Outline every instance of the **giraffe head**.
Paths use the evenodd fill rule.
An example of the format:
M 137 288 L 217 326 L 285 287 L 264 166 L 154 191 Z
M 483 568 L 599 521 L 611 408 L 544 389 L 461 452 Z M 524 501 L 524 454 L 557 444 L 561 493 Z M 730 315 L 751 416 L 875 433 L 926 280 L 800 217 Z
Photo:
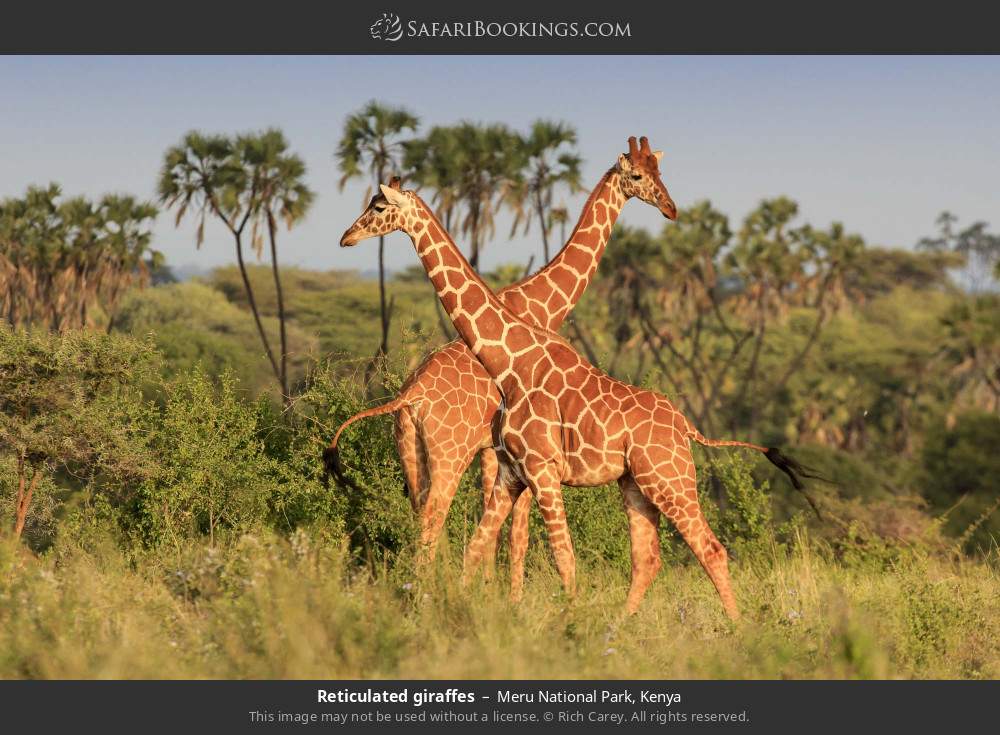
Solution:
M 380 184 L 380 191 L 373 197 L 365 210 L 344 234 L 340 242 L 341 246 L 352 246 L 363 240 L 384 235 L 402 228 L 415 206 L 414 195 L 410 192 L 401 190 L 399 177 L 393 177 L 388 185 Z
M 621 194 L 627 199 L 634 196 L 658 208 L 664 216 L 675 221 L 677 213 L 676 206 L 661 178 L 659 167 L 659 163 L 663 155 L 663 151 L 651 151 L 646 136 L 641 137 L 638 143 L 633 135 L 628 139 L 629 153 L 619 155 L 617 167 L 620 177 Z

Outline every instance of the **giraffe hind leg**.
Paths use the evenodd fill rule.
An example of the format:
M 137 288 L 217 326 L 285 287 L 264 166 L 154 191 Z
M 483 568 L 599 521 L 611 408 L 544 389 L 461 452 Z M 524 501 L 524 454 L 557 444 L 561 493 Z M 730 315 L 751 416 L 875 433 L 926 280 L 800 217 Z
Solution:
M 404 491 L 408 496 L 415 512 L 419 513 L 423 498 L 429 486 L 429 477 L 424 449 L 418 433 L 417 425 L 409 406 L 405 406 L 394 414 L 394 437 L 404 479 Z
M 626 612 L 631 615 L 636 613 L 650 585 L 661 568 L 661 559 L 659 537 L 659 526 L 660 512 L 652 502 L 645 497 L 631 476 L 627 475 L 619 480 L 623 503 L 628 518 L 631 552 L 631 584 L 626 603 Z
M 698 500 L 694 465 L 687 445 L 678 444 L 670 448 L 647 447 L 629 454 L 630 469 L 641 492 L 657 509 L 671 520 L 714 584 L 727 615 L 735 621 L 739 616 L 728 569 L 728 554 L 709 526 L 701 510 Z

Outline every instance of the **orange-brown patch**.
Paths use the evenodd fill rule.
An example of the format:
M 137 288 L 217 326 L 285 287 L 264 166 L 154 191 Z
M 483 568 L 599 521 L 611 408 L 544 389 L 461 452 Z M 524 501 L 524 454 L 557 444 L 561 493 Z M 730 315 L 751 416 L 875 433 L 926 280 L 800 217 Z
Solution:
M 519 352 L 535 342 L 529 330 L 525 326 L 514 324 L 508 331 L 506 341 L 508 347 L 511 352 Z
M 484 339 L 492 341 L 498 341 L 503 333 L 503 321 L 496 311 L 490 309 L 479 316 L 476 322 L 476 327 L 480 336 Z
M 474 287 L 469 287 L 462 295 L 460 301 L 462 309 L 470 314 L 475 314 L 486 302 L 486 297 L 482 290 Z
M 573 272 L 566 268 L 562 267 L 558 267 L 553 269 L 550 275 L 556 287 L 567 294 L 573 293 L 574 288 L 577 284 L 577 276 Z

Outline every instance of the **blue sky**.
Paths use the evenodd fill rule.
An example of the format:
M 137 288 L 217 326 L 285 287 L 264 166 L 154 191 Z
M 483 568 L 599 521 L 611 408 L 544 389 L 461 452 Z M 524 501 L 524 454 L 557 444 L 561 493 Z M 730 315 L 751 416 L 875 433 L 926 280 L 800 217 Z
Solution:
M 664 148 L 663 178 L 680 207 L 708 198 L 736 223 L 762 198 L 785 193 L 800 203 L 801 219 L 822 227 L 837 219 L 872 243 L 908 247 L 931 232 L 938 212 L 951 209 L 965 222 L 980 218 L 1000 227 L 1000 57 L 246 57 L 0 57 L 0 197 L 20 194 L 29 183 L 59 182 L 67 194 L 121 191 L 152 198 L 163 152 L 189 129 L 230 133 L 279 125 L 308 165 L 308 181 L 319 197 L 307 220 L 282 240 L 284 262 L 314 268 L 373 268 L 375 248 L 340 249 L 338 237 L 360 212 L 365 183 L 351 184 L 341 193 L 333 153 L 345 116 L 371 98 L 410 108 L 426 126 L 466 120 L 505 123 L 524 130 L 536 118 L 565 119 L 577 128 L 588 190 L 623 149 L 627 135 L 648 135 L 654 148 Z M 195 250 L 193 222 L 174 228 L 172 215 L 162 213 L 155 227 L 156 244 L 172 265 L 232 263 L 232 244 L 221 227 L 209 230 L 201 252 Z M 483 266 L 542 257 L 537 233 L 509 240 L 505 218 L 483 256 Z M 650 208 L 631 201 L 622 214 L 622 223 L 660 228 L 663 218 Z M 396 234 L 388 247 L 389 266 L 398 269 L 417 262 L 407 238 Z M 574 220 L 586 196 L 564 197 Z

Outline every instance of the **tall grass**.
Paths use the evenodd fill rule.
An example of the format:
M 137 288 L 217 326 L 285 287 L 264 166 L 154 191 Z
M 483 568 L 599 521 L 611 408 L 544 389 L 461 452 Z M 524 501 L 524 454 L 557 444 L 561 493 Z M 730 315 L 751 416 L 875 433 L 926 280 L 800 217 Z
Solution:
M 749 562 L 733 562 L 734 585 L 744 616 L 736 625 L 726 620 L 713 588 L 696 563 L 666 564 L 637 616 L 621 614 L 628 581 L 619 568 L 590 559 L 580 564 L 578 596 L 567 601 L 545 553 L 536 546 L 530 552 L 525 600 L 517 606 L 507 602 L 503 573 L 493 582 L 476 581 L 464 590 L 458 584 L 459 548 L 446 546 L 437 566 L 417 580 L 402 553 L 394 564 L 364 565 L 349 557 L 341 540 L 299 531 L 284 539 L 267 534 L 244 536 L 227 548 L 192 545 L 183 554 L 126 561 L 114 543 L 94 544 L 87 550 L 58 546 L 41 558 L 8 543 L 0 544 L 0 676 L 7 678 L 590 678 L 1000 678 L 1000 580 L 989 562 L 933 557 L 913 550 L 889 562 L 838 562 L 825 546 L 799 534 L 793 543 L 761 549 Z

